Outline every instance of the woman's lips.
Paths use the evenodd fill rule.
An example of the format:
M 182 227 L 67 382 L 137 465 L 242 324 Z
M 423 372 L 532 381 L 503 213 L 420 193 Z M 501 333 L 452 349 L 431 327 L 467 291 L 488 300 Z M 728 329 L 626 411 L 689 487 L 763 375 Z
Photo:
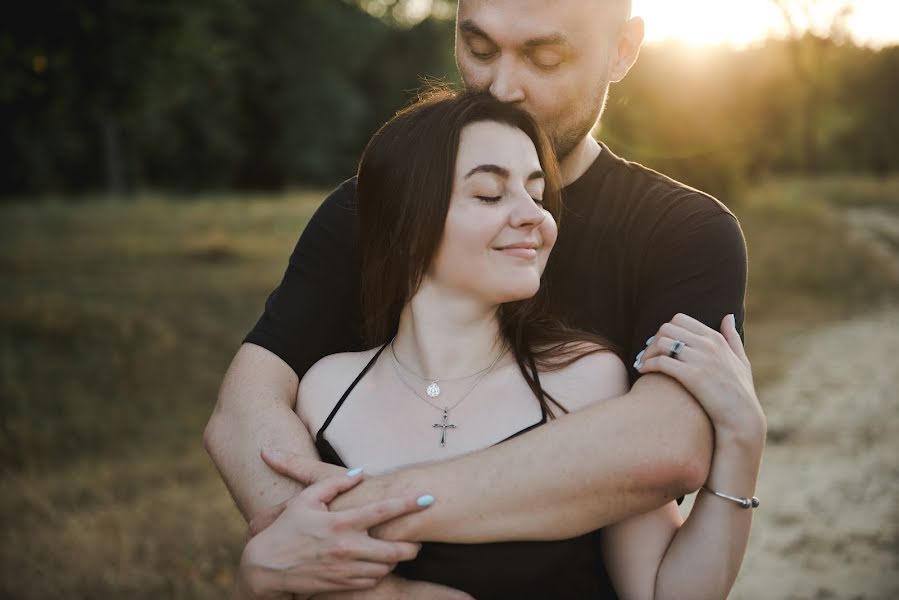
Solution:
M 507 255 L 525 259 L 532 259 L 536 258 L 538 253 L 536 244 L 532 243 L 520 243 L 497 248 L 497 250 Z
M 537 254 L 537 250 L 532 248 L 505 248 L 501 250 L 501 252 L 508 255 L 526 259 L 531 259 L 536 258 Z

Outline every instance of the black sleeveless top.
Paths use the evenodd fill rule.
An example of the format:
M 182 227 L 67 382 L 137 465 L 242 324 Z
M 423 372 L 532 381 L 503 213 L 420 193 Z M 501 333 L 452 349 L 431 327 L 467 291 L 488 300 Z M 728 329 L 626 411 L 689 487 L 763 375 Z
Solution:
M 617 598 L 600 560 L 596 531 L 574 538 L 556 541 L 530 541 L 471 544 L 460 544 L 437 542 L 424 542 L 416 559 L 399 563 L 393 573 L 400 577 L 437 583 L 467 592 L 478 600 L 513 598 L 596 599 Z M 323 435 L 325 430 L 353 389 L 374 364 L 387 345 L 377 352 L 344 393 L 316 435 L 315 444 L 322 461 L 342 467 L 348 467 Z M 540 421 L 497 443 L 506 441 L 545 423 L 548 417 L 541 403 L 542 417 Z

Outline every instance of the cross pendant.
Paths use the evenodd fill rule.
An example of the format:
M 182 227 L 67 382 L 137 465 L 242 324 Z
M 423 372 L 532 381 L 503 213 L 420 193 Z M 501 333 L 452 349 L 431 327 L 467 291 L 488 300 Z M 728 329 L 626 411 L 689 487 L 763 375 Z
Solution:
M 433 424 L 433 427 L 437 428 L 438 427 L 442 428 L 440 444 L 442 448 L 445 446 L 446 438 L 446 430 L 449 428 L 456 428 L 456 425 L 452 424 L 448 424 L 448 414 L 446 409 L 444 409 L 443 420 L 443 424 Z

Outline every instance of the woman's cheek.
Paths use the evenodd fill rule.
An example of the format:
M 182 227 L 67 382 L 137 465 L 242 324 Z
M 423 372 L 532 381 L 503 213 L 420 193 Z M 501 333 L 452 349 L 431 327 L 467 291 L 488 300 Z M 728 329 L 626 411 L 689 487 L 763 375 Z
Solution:
M 539 229 L 541 236 L 544 248 L 548 252 L 551 250 L 555 243 L 558 235 L 558 227 L 555 221 L 549 212 L 544 210 L 546 215 L 544 220 Z
M 549 256 L 557 239 L 558 228 L 552 216 L 547 213 L 546 219 L 539 229 L 542 241 L 542 246 L 540 249 L 540 274 L 542 276 L 548 261 Z

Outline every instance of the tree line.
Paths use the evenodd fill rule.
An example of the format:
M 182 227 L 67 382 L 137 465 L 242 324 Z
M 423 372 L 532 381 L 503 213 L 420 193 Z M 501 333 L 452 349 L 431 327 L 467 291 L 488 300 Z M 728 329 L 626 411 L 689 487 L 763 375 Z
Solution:
M 139 0 L 36 0 L 19 6 L 15 17 L 0 27 L 0 126 L 6 134 L 0 143 L 0 197 L 87 193 L 105 190 L 115 195 L 146 188 L 187 192 L 214 190 L 273 190 L 295 185 L 329 185 L 353 174 L 360 152 L 375 129 L 412 98 L 425 77 L 458 82 L 453 56 L 453 24 L 450 18 L 429 18 L 411 26 L 393 17 L 397 1 L 385 2 L 382 16 L 372 15 L 373 0 L 258 0 L 143 1 Z M 692 49 L 672 44 L 645 48 L 635 68 L 623 82 L 613 86 L 599 136 L 621 154 L 712 192 L 726 195 L 745 182 L 770 173 L 869 172 L 883 174 L 899 170 L 899 116 L 893 106 L 899 93 L 899 46 L 875 50 L 843 40 L 808 35 L 743 49 Z

